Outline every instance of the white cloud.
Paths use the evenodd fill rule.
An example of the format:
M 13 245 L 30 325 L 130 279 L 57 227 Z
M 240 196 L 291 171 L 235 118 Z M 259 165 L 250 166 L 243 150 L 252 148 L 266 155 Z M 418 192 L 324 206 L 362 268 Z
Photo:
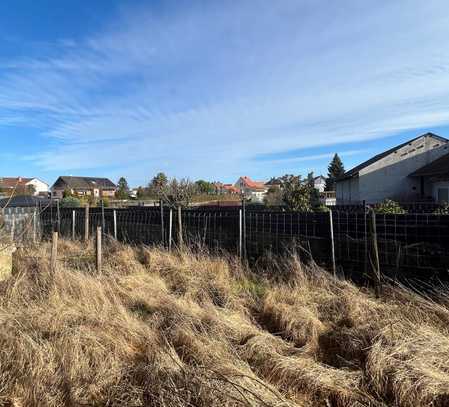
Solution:
M 131 10 L 94 37 L 76 43 L 66 38 L 51 56 L 12 62 L 14 73 L 9 69 L 0 79 L 0 116 L 4 122 L 25 116 L 49 138 L 57 141 L 52 149 L 30 157 L 47 170 L 67 171 L 85 168 L 116 168 L 131 169 L 133 178 L 143 181 L 153 172 L 163 168 L 173 175 L 216 178 L 242 173 L 268 174 L 279 162 L 254 162 L 253 158 L 261 154 L 373 139 L 408 129 L 449 123 L 449 49 L 447 45 L 449 21 L 445 2 L 422 3 L 417 1 L 368 3 L 352 2 L 310 2 L 305 1 L 215 3 L 177 7 L 168 12 L 154 12 L 150 9 Z

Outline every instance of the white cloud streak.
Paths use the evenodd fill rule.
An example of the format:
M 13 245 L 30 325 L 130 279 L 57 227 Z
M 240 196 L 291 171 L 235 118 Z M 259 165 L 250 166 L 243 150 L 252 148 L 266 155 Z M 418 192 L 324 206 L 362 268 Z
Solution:
M 143 182 L 148 175 L 160 169 L 179 176 L 225 178 L 238 172 L 267 177 L 280 161 L 255 161 L 254 157 L 262 154 L 374 139 L 409 129 L 449 123 L 449 18 L 445 1 L 423 2 L 317 2 L 287 0 L 282 2 L 255 1 L 204 3 L 173 7 L 169 12 L 146 9 L 130 10 L 93 37 L 76 43 L 66 38 L 51 56 L 10 62 L 0 73 L 0 125 L 27 117 L 29 123 L 54 142 L 51 149 L 29 158 L 47 170 L 69 172 L 87 167 L 106 171 L 111 168 L 132 169 L 131 178 Z M 284 162 L 305 161 L 304 156 Z M 146 166 L 145 174 L 141 173 L 139 162 Z

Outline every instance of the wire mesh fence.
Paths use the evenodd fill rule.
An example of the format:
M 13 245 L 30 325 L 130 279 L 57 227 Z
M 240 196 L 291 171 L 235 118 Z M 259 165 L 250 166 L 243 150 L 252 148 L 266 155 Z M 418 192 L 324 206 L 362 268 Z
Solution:
M 334 211 L 330 213 L 307 213 L 236 209 L 182 209 L 180 223 L 176 209 L 153 207 L 141 207 L 121 209 L 101 208 L 75 208 L 71 209 L 50 207 L 41 213 L 41 222 L 45 236 L 55 229 L 63 236 L 81 239 L 86 236 L 86 225 L 92 237 L 97 226 L 101 226 L 104 233 L 126 243 L 169 246 L 179 244 L 181 236 L 184 243 L 191 246 L 202 245 L 214 251 L 225 251 L 244 256 L 250 260 L 254 260 L 267 253 L 281 255 L 291 250 L 302 252 L 319 263 L 328 266 L 332 264 L 333 245 L 336 265 L 343 269 L 353 268 L 360 272 L 367 271 L 369 265 L 369 235 L 366 211 Z M 449 215 L 418 214 L 407 214 L 375 215 L 380 263 L 383 269 L 396 273 L 409 272 L 422 273 L 428 271 L 445 274 L 449 267 Z
M 40 236 L 40 232 L 41 228 L 40 223 L 40 217 L 37 208 L 31 207 L 32 208 L 13 207 L 9 208 L 2 208 L 0 215 L 0 240 L 8 240 L 23 243 L 30 241 L 36 241 Z

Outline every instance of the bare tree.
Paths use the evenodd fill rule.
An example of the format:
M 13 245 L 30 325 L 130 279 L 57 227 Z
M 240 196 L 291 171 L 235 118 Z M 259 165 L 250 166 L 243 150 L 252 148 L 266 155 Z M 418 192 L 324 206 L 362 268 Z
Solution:
M 197 185 L 196 185 L 189 180 L 184 178 L 179 180 L 175 178 L 169 181 L 165 187 L 159 189 L 158 196 L 165 203 L 170 206 L 176 207 L 177 206 L 188 206 L 191 202 L 193 197 L 198 191 Z

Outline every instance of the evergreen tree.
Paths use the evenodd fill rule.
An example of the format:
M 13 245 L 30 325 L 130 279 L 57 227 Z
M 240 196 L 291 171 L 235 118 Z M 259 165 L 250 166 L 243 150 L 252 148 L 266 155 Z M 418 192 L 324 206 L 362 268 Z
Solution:
M 149 189 L 150 195 L 152 195 L 155 197 L 161 198 L 165 189 L 167 188 L 168 184 L 168 179 L 166 175 L 162 172 L 159 172 L 152 180 L 149 185 Z
M 326 180 L 326 191 L 334 191 L 335 189 L 335 184 L 336 180 L 343 176 L 345 172 L 344 166 L 340 158 L 337 153 L 336 153 L 333 158 L 328 167 L 328 177 Z
M 117 187 L 116 197 L 119 199 L 128 199 L 129 197 L 129 186 L 127 180 L 123 177 L 121 177 L 118 182 Z
M 214 188 L 213 184 L 204 180 L 199 180 L 195 182 L 195 183 L 198 189 L 198 192 L 204 194 L 211 194 L 214 190 Z

